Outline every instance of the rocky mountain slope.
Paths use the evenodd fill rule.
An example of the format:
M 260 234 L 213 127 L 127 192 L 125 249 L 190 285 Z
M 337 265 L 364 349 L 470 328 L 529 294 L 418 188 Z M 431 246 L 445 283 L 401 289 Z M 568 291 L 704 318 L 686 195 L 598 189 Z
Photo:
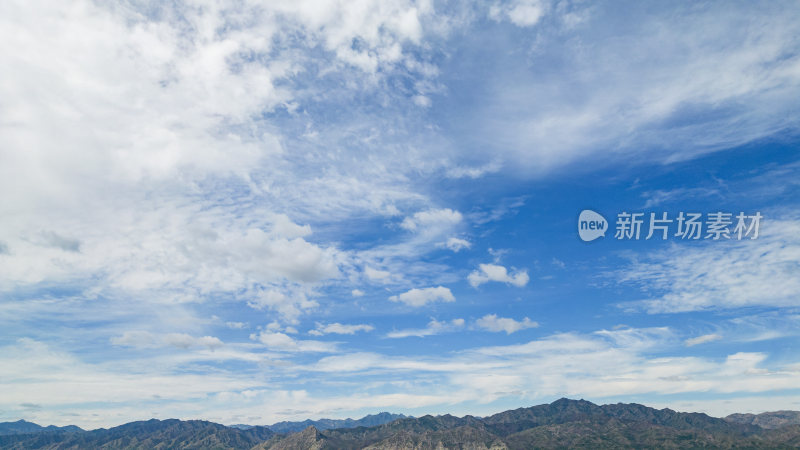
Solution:
M 784 411 L 757 415 L 735 415 L 722 419 L 699 413 L 684 413 L 666 409 L 659 410 L 638 404 L 597 405 L 583 400 L 561 399 L 552 403 L 502 412 L 488 417 L 425 416 L 417 418 L 402 418 L 378 425 L 321 430 L 313 426 L 292 433 L 277 433 L 265 427 L 235 428 L 203 421 L 155 420 L 129 423 L 118 427 L 90 431 L 11 434 L 0 436 L 0 448 L 21 449 L 247 449 L 264 450 L 351 449 L 476 449 L 585 448 L 800 448 L 800 425 L 793 423 L 798 413 Z

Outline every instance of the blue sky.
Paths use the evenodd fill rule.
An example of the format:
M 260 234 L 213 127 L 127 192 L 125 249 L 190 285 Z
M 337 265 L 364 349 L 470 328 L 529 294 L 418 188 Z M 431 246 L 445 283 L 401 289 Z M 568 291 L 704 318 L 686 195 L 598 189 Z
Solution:
M 374 412 L 484 414 L 571 397 L 599 402 L 631 401 L 711 414 L 800 408 L 800 213 L 798 101 L 800 97 L 800 7 L 790 1 L 756 5 L 745 2 L 598 2 L 521 0 L 477 3 L 414 1 L 110 2 L 36 0 L 0 4 L 0 189 L 0 401 L 0 419 L 95 428 L 155 417 L 199 418 L 224 423 L 268 424 L 283 420 L 354 417 Z M 621 211 L 677 215 L 683 212 L 762 214 L 758 239 L 614 239 L 613 229 L 603 238 L 585 243 L 578 237 L 578 215 L 587 208 L 602 214 L 613 228 Z

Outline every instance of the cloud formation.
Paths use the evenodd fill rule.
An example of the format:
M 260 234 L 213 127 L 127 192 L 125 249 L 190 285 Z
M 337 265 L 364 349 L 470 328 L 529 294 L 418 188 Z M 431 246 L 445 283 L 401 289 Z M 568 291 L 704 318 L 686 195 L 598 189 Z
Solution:
M 338 351 L 336 343 L 325 342 L 316 340 L 300 340 L 293 338 L 286 333 L 273 331 L 266 329 L 257 334 L 252 334 L 250 338 L 259 342 L 265 346 L 269 350 L 280 352 L 291 352 L 330 353 Z
M 433 319 L 428 323 L 427 327 L 420 329 L 408 329 L 392 331 L 387 334 L 388 338 L 424 337 L 460 330 L 464 327 L 465 323 L 464 319 L 457 318 L 450 321 L 440 321 Z
M 406 217 L 400 225 L 403 228 L 410 231 L 425 232 L 437 232 L 443 228 L 447 228 L 453 225 L 460 223 L 463 217 L 458 211 L 447 208 L 445 209 L 431 210 L 414 213 L 414 216 Z
M 800 97 L 799 9 L 791 1 L 766 4 L 651 4 L 644 8 L 618 8 L 616 4 L 526 0 L 480 3 L 387 0 L 260 2 L 124 2 L 12 0 L 0 2 L 0 186 L 0 204 L 0 411 L 0 421 L 28 417 L 27 405 L 37 405 L 35 420 L 60 423 L 106 426 L 141 418 L 142 411 L 239 423 L 264 423 L 288 419 L 287 408 L 322 417 L 347 413 L 341 409 L 427 408 L 411 414 L 451 412 L 454 405 L 471 405 L 488 413 L 515 401 L 517 406 L 564 395 L 609 398 L 630 395 L 697 400 L 703 394 L 754 399 L 748 409 L 777 401 L 774 391 L 794 389 L 798 375 L 797 355 L 776 352 L 781 340 L 797 338 L 798 219 L 791 214 L 800 166 L 789 161 L 797 138 L 796 99 Z M 632 315 L 727 310 L 710 333 L 696 337 L 695 316 L 662 315 L 664 326 L 649 329 L 616 327 L 617 316 L 596 317 L 585 296 L 602 308 L 619 299 L 576 288 L 582 269 L 583 249 L 530 247 L 522 264 L 536 271 L 543 291 L 528 290 L 529 270 L 477 262 L 469 249 L 522 247 L 510 231 L 527 229 L 551 186 L 566 186 L 550 213 L 572 218 L 570 207 L 598 194 L 573 182 L 614 166 L 611 195 L 654 207 L 691 199 L 779 205 L 755 242 L 634 249 L 622 263 L 612 251 L 598 266 L 630 301 L 623 305 Z M 736 148 L 736 157 L 713 167 L 715 182 L 692 187 L 683 176 L 661 182 L 680 162 Z M 562 293 L 581 314 L 541 317 L 538 302 L 517 302 L 494 314 L 507 284 L 530 296 Z M 748 343 L 747 352 L 734 353 L 722 345 L 705 345 L 702 358 L 686 347 L 713 341 Z M 755 189 L 736 189 L 731 181 L 751 174 L 761 170 Z M 663 176 L 637 180 L 641 167 Z M 431 320 L 426 305 L 452 319 Z M 739 317 L 742 307 L 760 309 Z M 319 338 L 301 339 L 299 329 Z
M 788 261 L 800 261 L 800 221 L 789 218 L 772 217 L 764 226 L 757 240 L 730 241 L 725 243 L 709 243 L 700 247 L 675 246 L 652 253 L 630 264 L 616 273 L 619 282 L 636 284 L 648 295 L 648 299 L 620 305 L 624 308 L 644 310 L 649 313 L 675 313 L 688 311 L 730 309 L 751 306 L 796 307 L 796 297 L 800 289 L 800 271 Z
M 722 336 L 715 334 L 707 334 L 705 335 L 698 336 L 694 338 L 690 338 L 685 340 L 685 344 L 689 347 L 715 341 L 722 339 Z
M 514 274 L 510 274 L 506 268 L 502 266 L 494 264 L 480 264 L 478 269 L 470 273 L 467 278 L 471 286 L 477 287 L 490 281 L 500 282 L 519 287 L 525 286 L 529 280 L 529 276 L 525 270 L 515 272 Z
M 205 347 L 209 349 L 215 349 L 223 346 L 223 342 L 216 337 L 210 336 L 194 337 L 184 333 L 176 333 L 156 334 L 145 331 L 127 331 L 120 336 L 112 337 L 110 341 L 113 345 L 134 347 L 137 348 L 155 348 L 171 346 L 183 349 L 187 349 L 191 347 Z
M 351 335 L 362 331 L 366 332 L 374 330 L 373 326 L 365 324 L 347 324 L 333 323 L 327 324 L 317 323 L 315 329 L 309 331 L 309 334 L 317 336 L 322 336 L 328 334 L 334 334 Z
M 412 307 L 421 307 L 429 303 L 438 301 L 445 302 L 454 302 L 455 298 L 449 288 L 438 286 L 419 289 L 415 288 L 401 294 L 389 297 L 389 300 L 393 302 L 400 302 Z
M 536 322 L 532 321 L 527 317 L 520 321 L 515 320 L 511 318 L 505 318 L 499 317 L 495 314 L 488 314 L 475 321 L 475 323 L 478 328 L 494 332 L 498 332 L 502 331 L 509 334 L 525 329 L 538 327 L 540 325 Z

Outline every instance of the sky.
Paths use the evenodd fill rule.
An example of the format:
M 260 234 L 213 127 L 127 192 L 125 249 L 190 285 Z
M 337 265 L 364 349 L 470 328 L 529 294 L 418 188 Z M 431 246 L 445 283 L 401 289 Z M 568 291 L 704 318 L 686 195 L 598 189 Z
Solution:
M 800 408 L 800 32 L 800 6 L 795 2 L 587 2 L 576 0 L 526 0 L 471 2 L 388 0 L 159 1 L 13 0 L 0 2 L 0 356 L 0 419 L 95 428 L 154 418 L 204 419 L 225 424 L 269 424 L 284 420 L 357 417 L 372 413 L 483 415 L 567 397 L 600 403 L 629 402 L 718 415 Z M 580 239 L 578 218 L 584 210 L 596 212 L 607 232 L 591 241 Z M 695 240 L 679 235 L 679 215 L 699 214 L 703 232 Z M 616 233 L 632 212 L 644 222 L 640 239 Z M 717 212 L 729 219 L 727 236 L 708 233 Z M 651 218 L 670 220 L 666 229 L 647 238 Z M 741 237 L 734 231 L 741 213 L 746 227 Z

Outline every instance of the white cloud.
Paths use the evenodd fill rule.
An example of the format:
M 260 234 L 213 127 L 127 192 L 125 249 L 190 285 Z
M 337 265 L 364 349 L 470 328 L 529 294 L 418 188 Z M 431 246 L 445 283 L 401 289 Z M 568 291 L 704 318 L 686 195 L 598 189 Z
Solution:
M 422 337 L 451 332 L 463 329 L 465 322 L 463 319 L 458 318 L 450 321 L 437 321 L 436 319 L 432 319 L 428 324 L 426 328 L 420 329 L 411 329 L 399 330 L 388 333 L 386 337 L 391 338 Z
M 171 346 L 184 349 L 188 349 L 192 347 L 205 347 L 211 349 L 222 347 L 223 345 L 222 341 L 215 337 L 211 336 L 194 337 L 184 333 L 176 333 L 156 334 L 145 331 L 128 331 L 119 336 L 113 337 L 109 340 L 113 345 L 124 346 L 139 348 L 155 348 Z
M 310 225 L 303 225 L 303 226 L 296 224 L 290 220 L 288 216 L 284 214 L 278 214 L 273 221 L 273 225 L 272 232 L 279 236 L 290 239 L 309 236 L 312 232 Z
M 495 20 L 507 19 L 515 25 L 521 27 L 526 27 L 536 25 L 545 13 L 547 8 L 547 3 L 541 0 L 513 0 L 507 2 L 497 3 L 491 6 L 489 13 L 490 17 Z
M 449 178 L 457 179 L 464 178 L 476 179 L 488 174 L 499 172 L 502 168 L 502 164 L 498 161 L 493 161 L 493 162 L 477 167 L 464 167 L 460 166 L 448 168 L 445 175 Z
M 523 287 L 528 283 L 529 277 L 526 270 L 518 271 L 513 274 L 509 274 L 506 268 L 502 266 L 494 264 L 480 264 L 479 269 L 472 272 L 468 275 L 468 280 L 471 286 L 476 287 L 490 281 L 502 282 L 508 284 L 518 287 Z
M 399 295 L 389 297 L 389 300 L 395 302 L 400 302 L 413 307 L 420 307 L 432 302 L 438 301 L 447 302 L 454 302 L 455 298 L 449 288 L 438 286 L 419 289 L 415 288 Z
M 445 247 L 457 253 L 463 249 L 467 249 L 471 248 L 471 243 L 468 241 L 460 238 L 450 237 L 444 244 Z
M 365 295 L 365 294 L 362 290 L 358 289 L 354 289 L 351 291 L 351 295 L 354 297 L 361 297 Z
M 160 417 L 203 417 L 234 424 L 236 416 L 270 417 L 259 422 L 272 422 L 281 416 L 266 399 L 280 399 L 280 409 L 319 410 L 321 415 L 344 404 L 351 408 L 370 407 L 425 408 L 430 411 L 451 411 L 459 405 L 469 405 L 471 413 L 488 414 L 498 405 L 487 404 L 486 410 L 475 409 L 474 402 L 510 399 L 535 404 L 557 396 L 612 399 L 632 395 L 669 395 L 671 408 L 685 400 L 694 401 L 698 393 L 724 394 L 726 400 L 793 389 L 800 374 L 800 364 L 793 361 L 769 362 L 764 353 L 732 353 L 719 358 L 687 357 L 672 354 L 684 346 L 668 328 L 642 329 L 625 328 L 587 333 L 560 333 L 513 345 L 469 348 L 449 353 L 438 352 L 409 356 L 361 352 L 327 355 L 303 365 L 287 365 L 287 361 L 271 360 L 263 351 L 319 353 L 336 350 L 327 343 L 296 340 L 283 333 L 265 331 L 252 337 L 260 342 L 234 350 L 229 344 L 214 351 L 199 349 L 166 359 L 149 359 L 120 363 L 86 363 L 74 355 L 28 338 L 0 348 L 0 384 L 6 393 L 0 401 L 3 410 L 16 411 L 19 404 L 27 402 L 43 405 L 41 417 L 49 423 L 65 423 L 60 411 L 78 412 L 81 416 L 66 419 L 79 425 L 108 426 L 133 420 L 140 411 L 143 391 L 157 398 Z M 305 383 L 329 380 L 334 373 L 343 389 L 314 394 L 276 382 L 274 376 L 286 369 Z M 252 365 L 252 369 L 240 367 L 198 375 L 180 369 L 183 364 L 214 360 L 231 358 Z M 444 322 L 432 321 L 428 328 L 438 332 L 465 327 L 463 320 Z M 85 407 L 99 397 L 111 402 L 108 406 Z M 270 377 L 264 377 L 264 365 L 270 368 Z M 138 402 L 136 407 L 124 406 L 129 402 Z
M 323 38 L 325 47 L 335 52 L 338 58 L 365 71 L 374 72 L 381 66 L 397 62 L 402 58 L 402 44 L 418 42 L 422 38 L 423 32 L 421 23 L 424 16 L 432 12 L 432 6 L 425 2 L 391 1 L 386 2 L 364 1 L 345 7 L 335 2 L 322 3 L 307 0 L 298 2 L 274 4 L 279 12 L 286 14 L 302 23 L 312 37 L 317 33 Z M 364 44 L 362 49 L 353 45 L 354 41 Z
M 494 332 L 504 331 L 507 335 L 524 329 L 539 327 L 539 323 L 532 321 L 526 317 L 521 321 L 517 321 L 511 318 L 505 318 L 499 317 L 495 314 L 489 314 L 475 321 L 478 328 Z
M 391 278 L 391 273 L 387 271 L 383 270 L 375 269 L 368 266 L 364 268 L 364 274 L 369 280 L 383 282 L 388 282 Z
M 700 198 L 709 197 L 722 197 L 719 189 L 702 187 L 700 188 L 688 188 L 683 187 L 674 189 L 649 191 L 642 193 L 642 197 L 647 199 L 643 207 L 645 209 L 654 207 L 663 204 L 668 204 L 673 203 L 677 200 L 688 199 L 692 199 L 696 200 Z
M 295 339 L 284 333 L 264 330 L 257 334 L 252 334 L 250 338 L 263 344 L 270 350 L 281 352 L 295 352 L 328 353 L 337 352 L 337 345 L 334 343 L 315 340 L 301 340 Z
M 262 309 L 266 308 L 276 311 L 286 320 L 292 323 L 297 323 L 300 316 L 305 312 L 317 307 L 318 303 L 312 300 L 309 300 L 304 292 L 296 290 L 288 294 L 276 289 L 269 289 L 258 293 L 248 303 L 252 308 Z
M 363 331 L 367 332 L 374 330 L 373 326 L 366 324 L 347 324 L 333 323 L 327 324 L 317 323 L 315 329 L 309 331 L 309 334 L 320 336 L 328 334 L 335 334 L 352 335 L 358 332 Z
M 640 260 L 634 261 L 615 274 L 620 282 L 638 284 L 649 298 L 645 300 L 621 305 L 626 308 L 642 309 L 650 313 L 668 313 L 712 309 L 724 309 L 754 306 L 794 307 L 800 291 L 800 269 L 786 262 L 800 260 L 800 222 L 793 220 L 784 220 L 773 216 L 762 223 L 759 238 L 755 240 L 745 239 L 741 241 L 709 242 L 699 246 L 674 245 L 664 250 L 650 253 Z
M 413 99 L 414 103 L 418 106 L 426 108 L 431 106 L 432 102 L 430 98 L 426 96 L 422 95 L 417 95 L 413 97 Z
M 732 9 L 721 3 L 676 14 L 673 5 L 662 5 L 642 15 L 630 12 L 637 21 L 623 31 L 613 24 L 619 12 L 603 6 L 562 2 L 517 1 L 497 3 L 488 11 L 495 20 L 507 20 L 519 26 L 541 25 L 530 45 L 534 49 L 527 59 L 505 54 L 485 55 L 494 67 L 503 67 L 485 84 L 494 95 L 482 108 L 472 109 L 462 130 L 464 143 L 492 135 L 492 144 L 476 151 L 472 158 L 502 158 L 508 168 L 536 177 L 586 161 L 610 166 L 630 158 L 668 163 L 735 147 L 797 126 L 790 120 L 792 101 L 800 92 L 800 63 L 793 26 L 800 18 L 800 11 L 775 5 L 767 9 L 752 4 Z M 530 76 L 530 65 L 562 64 L 559 77 Z M 593 51 L 587 53 L 585 44 L 591 40 Z M 491 114 L 495 121 L 479 121 Z M 745 33 L 741 27 L 744 20 L 749 28 Z M 511 37 L 504 44 L 514 45 Z
M 715 334 L 708 334 L 704 335 L 698 336 L 694 338 L 690 338 L 685 340 L 685 345 L 689 347 L 706 343 L 716 341 L 722 339 L 722 336 Z
M 494 399 L 506 397 L 533 399 L 543 395 L 596 398 L 655 393 L 687 398 L 698 392 L 714 392 L 728 395 L 771 391 L 793 385 L 798 369 L 785 363 L 771 368 L 765 366 L 766 354 L 742 352 L 729 354 L 725 359 L 675 356 L 670 353 L 683 347 L 669 328 L 602 330 L 590 334 L 570 333 L 556 334 L 521 344 L 475 348 L 450 354 L 422 357 L 389 356 L 372 353 L 347 354 L 323 358 L 308 369 L 325 373 L 351 373 L 354 377 L 379 371 L 385 377 L 388 372 L 409 383 L 416 379 L 420 384 L 438 380 L 435 384 L 448 383 L 450 395 L 460 396 L 466 394 L 467 398 Z
M 202 373 L 164 370 L 164 365 L 172 369 L 174 361 L 216 361 L 243 356 L 227 346 L 213 350 L 207 349 L 191 349 L 166 359 L 156 358 L 114 362 L 88 362 L 56 346 L 24 338 L 10 345 L 0 347 L 0 378 L 4 389 L 10 389 L 0 402 L 4 410 L 15 409 L 20 403 L 29 402 L 43 405 L 42 417 L 48 417 L 47 423 L 64 424 L 78 422 L 89 428 L 117 425 L 135 419 L 137 407 L 131 405 L 154 399 L 164 400 L 175 405 L 179 403 L 192 404 L 194 400 L 218 392 L 251 389 L 259 384 L 249 375 L 226 372 Z M 106 405 L 85 409 L 77 406 L 93 399 L 103 399 Z M 250 355 L 248 363 L 265 363 L 267 358 Z M 117 355 L 124 354 L 124 349 L 116 348 Z M 101 413 L 93 417 L 94 412 Z
M 414 216 L 406 217 L 400 225 L 400 227 L 410 231 L 434 233 L 438 233 L 444 229 L 448 229 L 453 226 L 458 224 L 462 221 L 463 217 L 460 212 L 445 207 L 445 209 L 429 210 L 415 213 Z
M 160 5 L 157 15 L 145 4 L 117 6 L 81 0 L 70 3 L 39 0 L 0 5 L 0 64 L 8 69 L 0 75 L 0 143 L 0 190 L 21 192 L 0 207 L 0 233 L 3 237 L 0 288 L 4 292 L 44 282 L 84 285 L 96 295 L 145 298 L 156 303 L 200 301 L 219 296 L 250 300 L 259 289 L 282 290 L 287 284 L 318 285 L 338 276 L 341 262 L 350 257 L 337 249 L 308 241 L 316 218 L 349 217 L 353 212 L 384 215 L 400 201 L 424 203 L 426 198 L 405 187 L 409 184 L 400 165 L 382 160 L 369 165 L 308 150 L 317 144 L 283 134 L 264 115 L 320 100 L 315 86 L 297 86 L 294 78 L 323 65 L 328 76 L 347 78 L 343 91 L 378 90 L 380 74 L 395 67 L 422 82 L 436 70 L 406 68 L 407 50 L 422 42 L 431 7 L 411 1 L 363 2 L 358 7 L 308 2 L 233 5 L 223 2 L 199 9 L 179 3 Z M 350 127 L 333 124 L 340 143 L 352 137 Z M 328 126 L 313 118 L 311 133 Z M 33 31 L 43 21 L 49 24 L 46 30 Z M 30 235 L 45 223 L 50 229 Z M 97 133 L 83 132 L 88 122 Z M 306 312 L 301 299 L 294 309 Z M 338 146 L 326 140 L 326 149 Z

